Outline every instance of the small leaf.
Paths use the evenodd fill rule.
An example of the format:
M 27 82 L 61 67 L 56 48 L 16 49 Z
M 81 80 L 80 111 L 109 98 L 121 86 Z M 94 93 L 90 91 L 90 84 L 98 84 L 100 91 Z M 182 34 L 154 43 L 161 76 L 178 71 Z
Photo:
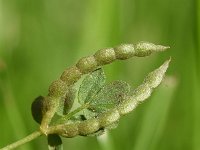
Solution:
M 128 95 L 130 91 L 130 87 L 129 84 L 123 81 L 114 81 L 104 86 L 97 94 L 94 98 L 89 100 L 90 102 L 90 104 L 89 109 L 99 113 L 115 107 L 117 105 L 126 98 L 124 97 Z
M 92 99 L 100 89 L 101 89 L 105 82 L 105 77 L 104 73 L 102 69 L 99 69 L 95 71 L 90 74 L 88 74 L 82 82 L 82 83 L 79 89 L 78 96 L 78 100 L 80 104 L 84 104 L 88 102 L 88 100 Z
M 44 101 L 44 97 L 40 96 L 38 97 L 32 102 L 31 109 L 33 118 L 36 122 L 40 124 L 42 120 L 43 116 Z
M 67 92 L 65 97 L 61 98 L 59 102 L 59 105 L 57 111 L 56 111 L 59 116 L 62 116 L 67 114 L 71 109 L 73 105 L 76 93 L 76 90 L 74 88 L 70 88 Z
M 51 134 L 49 135 L 48 136 L 48 149 L 51 150 L 63 150 L 62 140 L 61 139 L 59 135 L 55 134 Z

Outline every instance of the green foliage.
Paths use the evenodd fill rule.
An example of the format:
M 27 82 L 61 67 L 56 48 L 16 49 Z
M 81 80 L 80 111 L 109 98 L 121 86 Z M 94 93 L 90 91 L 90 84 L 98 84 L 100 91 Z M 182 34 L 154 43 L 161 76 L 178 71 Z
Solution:
M 83 80 L 78 92 L 78 100 L 80 104 L 83 104 L 88 103 L 92 100 L 93 100 L 96 95 L 103 86 L 105 82 L 105 75 L 102 69 L 99 69 L 95 71 L 85 77 L 84 80 Z
M 88 108 L 93 111 L 96 112 L 101 113 L 115 107 L 121 102 L 124 100 L 125 100 L 126 96 L 129 94 L 130 88 L 129 84 L 125 83 L 127 82 L 119 81 L 116 81 L 112 82 L 103 86 L 101 90 L 96 93 L 96 96 L 89 100 L 89 104 L 90 106 Z
M 88 109 L 92 111 L 92 112 L 101 113 L 115 107 L 116 106 L 122 101 L 123 101 L 130 91 L 130 87 L 126 82 L 120 81 L 115 81 L 108 84 L 105 84 L 105 77 L 104 73 L 102 69 L 99 69 L 86 76 L 81 85 L 79 89 L 79 94 L 78 92 L 79 98 L 79 103 L 83 105 L 84 104 L 88 104 Z

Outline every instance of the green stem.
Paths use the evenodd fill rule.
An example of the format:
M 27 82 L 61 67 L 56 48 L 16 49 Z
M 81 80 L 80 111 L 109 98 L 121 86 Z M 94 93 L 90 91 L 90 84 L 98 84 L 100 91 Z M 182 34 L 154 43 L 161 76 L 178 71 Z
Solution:
M 34 132 L 22 139 L 16 142 L 6 146 L 6 147 L 0 149 L 1 150 L 10 150 L 15 148 L 28 142 L 31 141 L 36 138 L 42 135 L 41 131 L 36 131 Z
M 42 132 L 40 131 L 36 131 L 26 137 L 16 142 L 6 146 L 6 147 L 0 149 L 1 150 L 10 150 L 15 148 L 28 142 L 31 141 L 36 138 L 42 135 Z M 87 103 L 79 107 L 65 116 L 58 121 L 66 120 L 64 121 L 68 120 L 77 113 L 84 109 L 88 108 L 89 106 L 89 104 Z
M 83 110 L 84 109 L 88 108 L 89 107 L 89 103 L 87 103 L 79 107 L 73 111 L 69 113 L 65 116 L 60 119 L 59 121 L 64 121 L 68 120 L 77 113 Z

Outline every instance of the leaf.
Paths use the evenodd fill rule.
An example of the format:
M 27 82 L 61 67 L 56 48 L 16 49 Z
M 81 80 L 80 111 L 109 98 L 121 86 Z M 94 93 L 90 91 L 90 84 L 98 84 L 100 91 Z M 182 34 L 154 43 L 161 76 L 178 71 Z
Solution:
M 60 99 L 58 108 L 56 112 L 59 116 L 62 116 L 67 114 L 71 109 L 73 105 L 76 93 L 76 90 L 74 88 L 70 88 L 67 92 L 65 97 Z
M 89 109 L 98 113 L 103 112 L 109 109 L 113 108 L 117 105 L 126 98 L 124 97 L 128 95 L 130 91 L 130 87 L 129 84 L 123 81 L 114 81 L 104 86 L 97 94 L 94 98 L 89 100 L 90 102 L 90 104 Z
M 33 118 L 37 123 L 41 124 L 42 118 L 43 118 L 43 114 L 42 111 L 43 113 L 44 101 L 44 97 L 42 96 L 37 97 L 32 103 L 31 108 Z
M 95 71 L 90 74 L 88 74 L 82 82 L 82 83 L 79 89 L 78 96 L 78 100 L 80 104 L 84 104 L 88 102 L 88 100 L 92 99 L 100 89 L 101 89 L 105 82 L 105 77 L 104 73 L 102 69 L 99 69 Z
M 48 140 L 48 149 L 51 150 L 63 150 L 62 140 L 61 139 L 59 135 L 55 134 L 49 134 L 47 138 Z
M 85 77 L 79 89 L 78 97 L 79 101 L 79 103 L 83 105 L 87 103 L 89 104 L 89 108 L 87 108 L 91 111 L 87 111 L 87 109 L 83 110 L 83 115 L 88 119 L 94 117 L 99 113 L 107 110 L 116 106 L 119 102 L 123 100 L 125 96 L 129 93 L 130 89 L 130 87 L 126 82 L 120 81 L 115 81 L 104 86 L 105 82 L 105 76 L 102 69 L 98 69 Z

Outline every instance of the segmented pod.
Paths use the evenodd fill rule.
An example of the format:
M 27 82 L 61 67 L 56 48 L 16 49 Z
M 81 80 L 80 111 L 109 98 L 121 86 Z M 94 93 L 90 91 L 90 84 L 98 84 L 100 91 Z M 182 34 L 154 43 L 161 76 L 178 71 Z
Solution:
M 55 102 L 49 102 L 49 103 L 46 108 L 47 109 L 46 113 L 43 117 L 40 128 L 42 132 L 46 134 L 48 126 L 48 125 L 51 121 L 51 120 L 55 113 L 58 106 L 59 105 L 54 103 L 59 103 L 59 98 L 64 97 L 66 93 L 68 86 L 72 85 L 80 79 L 83 74 L 86 74 L 91 72 L 103 65 L 105 65 L 111 63 L 117 59 L 122 60 L 130 58 L 134 56 L 140 57 L 149 56 L 151 53 L 165 50 L 166 49 L 170 47 L 167 47 L 146 42 L 140 42 L 135 45 L 131 44 L 124 44 L 111 48 L 104 49 L 97 51 L 94 55 L 82 58 L 78 61 L 76 65 L 72 67 L 65 70 L 62 74 L 60 78 L 52 83 L 49 88 L 49 92 L 48 96 L 52 98 L 45 98 Z M 53 103 L 53 107 L 50 105 L 52 103 Z
M 61 80 L 65 82 L 68 86 L 73 84 L 78 81 L 81 77 L 82 74 L 80 70 L 75 66 L 72 67 L 67 69 L 62 73 L 62 74 L 60 78 Z
M 166 71 L 168 67 L 170 60 L 168 60 L 161 66 L 157 69 L 147 75 L 143 82 L 141 86 L 138 86 L 133 92 L 130 96 L 127 96 L 127 100 L 122 101 L 118 106 L 103 113 L 98 115 L 96 118 L 92 118 L 84 121 L 74 123 L 57 125 L 58 126 L 52 127 L 50 128 L 48 134 L 55 134 L 55 133 L 67 138 L 72 137 L 79 135 L 89 135 L 93 133 L 95 133 L 102 129 L 103 129 L 112 124 L 116 122 L 120 119 L 120 117 L 129 113 L 135 109 L 139 103 L 147 99 L 151 94 L 154 88 L 156 88 L 161 82 L 164 77 Z
M 98 66 L 100 66 L 108 64 L 112 62 L 116 59 L 116 56 L 114 48 L 108 48 L 106 49 L 102 49 L 98 51 L 94 54 L 94 56 L 97 62 Z
M 96 52 L 94 55 L 82 58 L 77 62 L 76 66 L 74 66 L 65 70 L 61 76 L 60 79 L 67 83 L 69 85 L 73 84 L 81 78 L 81 75 L 92 72 L 93 71 L 99 67 L 103 65 L 105 65 L 111 63 L 116 60 L 119 59 L 119 60 L 128 59 L 134 56 L 139 57 L 143 57 L 148 56 L 154 52 L 164 51 L 165 50 L 169 48 L 169 47 L 158 45 L 153 44 L 153 43 L 144 42 L 140 42 L 134 46 L 133 44 L 122 44 L 116 47 L 112 48 L 102 49 Z
M 66 92 L 68 87 L 66 83 L 59 79 L 60 80 L 57 80 L 53 82 L 52 83 L 49 88 L 49 94 L 48 95 L 53 97 L 57 97 L 55 98 L 59 97 L 63 97 L 61 96 L 65 95 Z
M 116 58 L 122 60 L 130 58 L 134 56 L 135 55 L 135 51 L 136 51 L 133 44 L 122 44 L 114 48 L 115 52 Z
M 93 56 L 87 56 L 89 57 L 84 57 L 80 59 L 76 65 L 80 70 L 83 74 L 85 74 L 91 72 L 96 69 L 98 65 L 95 57 Z
M 96 118 L 91 118 L 93 119 L 86 120 L 80 123 L 79 123 L 78 127 L 79 135 L 86 135 L 91 134 L 99 130 L 100 126 L 99 120 Z

